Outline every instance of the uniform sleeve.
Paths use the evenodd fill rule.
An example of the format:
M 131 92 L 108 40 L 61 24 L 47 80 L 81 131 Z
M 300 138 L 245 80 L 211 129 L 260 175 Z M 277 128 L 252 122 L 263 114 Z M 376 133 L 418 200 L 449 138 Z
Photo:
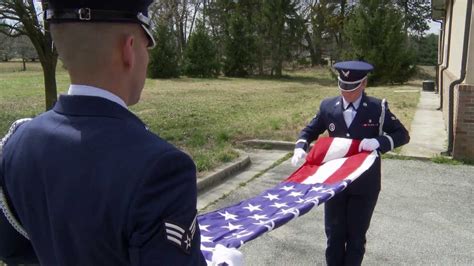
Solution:
M 31 242 L 16 231 L 6 218 L 2 210 L 0 210 L 0 260 L 8 264 L 34 264 L 38 263 L 37 257 L 33 249 Z M 3 186 L 3 171 L 0 163 L 0 186 L 4 187 Z
M 130 234 L 129 241 L 129 253 L 132 265 L 206 265 L 205 261 L 200 248 L 200 233 L 196 218 L 196 203 L 197 199 L 196 172 L 194 162 L 185 154 L 177 150 L 163 154 L 151 171 L 150 175 L 137 189 L 135 199 L 131 205 L 128 226 Z
M 383 135 L 376 138 L 380 144 L 379 150 L 383 153 L 387 152 L 393 149 L 408 143 L 410 139 L 409 133 L 404 126 L 394 114 L 390 110 L 386 102 L 385 109 L 385 118 L 383 126 Z
M 301 148 L 307 151 L 311 142 L 312 142 L 318 138 L 320 134 L 322 134 L 326 129 L 322 112 L 322 107 L 324 102 L 322 102 L 320 106 L 320 108 L 317 114 L 316 115 L 311 121 L 300 133 L 298 140 L 296 141 L 295 148 Z

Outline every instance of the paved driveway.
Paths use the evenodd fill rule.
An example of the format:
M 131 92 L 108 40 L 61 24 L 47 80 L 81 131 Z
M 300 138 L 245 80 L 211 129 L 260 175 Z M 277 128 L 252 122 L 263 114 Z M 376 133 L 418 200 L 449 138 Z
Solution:
M 474 173 L 474 166 L 460 166 L 444 165 L 412 160 L 383 160 L 383 186 L 368 235 L 367 250 L 363 265 L 474 265 L 474 195 L 473 191 Z M 284 226 L 245 245 L 241 250 L 244 254 L 246 265 L 324 265 L 325 237 L 323 223 L 323 207 L 319 206 L 309 213 Z M 231 193 L 228 197 L 217 202 L 211 209 L 223 207 L 258 194 L 264 190 L 275 185 L 295 170 L 288 161 L 286 161 L 249 184 Z

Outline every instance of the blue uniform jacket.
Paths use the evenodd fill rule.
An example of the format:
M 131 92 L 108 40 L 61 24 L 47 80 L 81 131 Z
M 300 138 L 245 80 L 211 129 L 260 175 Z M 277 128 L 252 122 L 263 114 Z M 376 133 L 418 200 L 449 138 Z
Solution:
M 321 103 L 318 113 L 306 127 L 301 132 L 298 140 L 296 144 L 296 148 L 308 149 L 310 143 L 318 138 L 318 136 L 327 130 L 330 137 L 336 137 L 356 139 L 372 138 L 376 138 L 380 144 L 379 151 L 384 153 L 409 142 L 409 135 L 406 129 L 396 117 L 390 111 L 387 104 L 385 104 L 385 113 L 383 127 L 383 135 L 379 135 L 380 118 L 382 111 L 381 100 L 376 98 L 370 97 L 364 93 L 355 117 L 349 128 L 346 126 L 343 115 L 343 103 L 342 96 L 324 99 Z M 348 187 L 348 192 L 354 194 L 377 193 L 381 188 L 381 162 L 379 157 L 373 166 Z
M 31 243 L 15 232 L 0 212 L 0 258 L 7 262 L 34 262 L 36 255 L 41 265 L 204 265 L 205 261 L 200 250 L 200 232 L 195 218 L 197 193 L 195 165 L 189 156 L 147 130 L 144 124 L 131 112 L 117 104 L 102 98 L 83 96 L 61 96 L 54 109 L 41 115 L 19 128 L 5 146 L 0 166 L 0 182 L 5 185 L 9 202 L 30 238 Z

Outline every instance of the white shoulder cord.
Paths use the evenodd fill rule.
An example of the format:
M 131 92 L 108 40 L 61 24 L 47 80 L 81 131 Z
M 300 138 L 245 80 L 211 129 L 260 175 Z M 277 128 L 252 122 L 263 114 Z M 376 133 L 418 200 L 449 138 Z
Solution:
M 382 136 L 383 134 L 383 127 L 385 118 L 386 106 L 385 108 L 386 103 L 386 99 L 383 99 L 381 103 L 381 115 L 379 119 L 379 136 Z
M 6 218 L 10 224 L 19 233 L 27 239 L 29 239 L 28 235 L 22 226 L 19 222 L 14 216 L 10 208 L 7 203 L 6 197 L 2 186 L 0 184 L 0 208 Z M 21 119 L 14 122 L 10 128 L 6 136 L 0 140 L 0 159 L 3 152 L 3 147 L 19 126 L 31 120 L 31 118 L 24 118 L 26 119 Z

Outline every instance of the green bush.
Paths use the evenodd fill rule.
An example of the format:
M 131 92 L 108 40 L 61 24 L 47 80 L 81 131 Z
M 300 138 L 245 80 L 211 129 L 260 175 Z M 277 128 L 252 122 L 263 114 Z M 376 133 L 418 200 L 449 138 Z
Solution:
M 350 16 L 345 28 L 345 34 L 349 43 L 349 48 L 344 54 L 344 58 L 349 59 L 364 60 L 374 65 L 375 69 L 369 78 L 371 82 L 380 84 L 393 83 L 404 83 L 416 73 L 415 61 L 416 57 L 411 44 L 403 27 L 403 17 L 399 11 L 390 5 L 390 0 L 361 0 L 359 4 L 355 9 L 353 14 Z
M 255 47 L 254 40 L 251 34 L 249 25 L 248 24 L 239 13 L 235 13 L 230 19 L 229 33 L 225 40 L 225 56 L 223 69 L 225 76 L 240 77 L 248 76 L 251 72 L 254 65 L 255 51 Z
M 187 76 L 204 78 L 209 77 L 218 77 L 220 70 L 220 66 L 217 55 L 217 50 L 211 38 L 207 32 L 203 23 L 198 23 L 196 31 L 191 34 L 185 53 L 184 66 L 184 72 Z
M 178 61 L 179 61 L 177 53 L 176 41 L 171 31 L 166 24 L 161 24 L 157 26 L 155 37 L 157 42 L 157 46 L 151 50 L 150 55 L 150 60 L 148 68 L 148 76 L 151 78 L 168 78 L 179 77 L 180 71 Z
M 438 35 L 434 34 L 429 34 L 429 35 L 422 37 L 418 39 L 413 38 L 413 42 L 417 43 L 417 64 L 422 65 L 429 65 L 433 66 L 437 64 L 438 58 Z

